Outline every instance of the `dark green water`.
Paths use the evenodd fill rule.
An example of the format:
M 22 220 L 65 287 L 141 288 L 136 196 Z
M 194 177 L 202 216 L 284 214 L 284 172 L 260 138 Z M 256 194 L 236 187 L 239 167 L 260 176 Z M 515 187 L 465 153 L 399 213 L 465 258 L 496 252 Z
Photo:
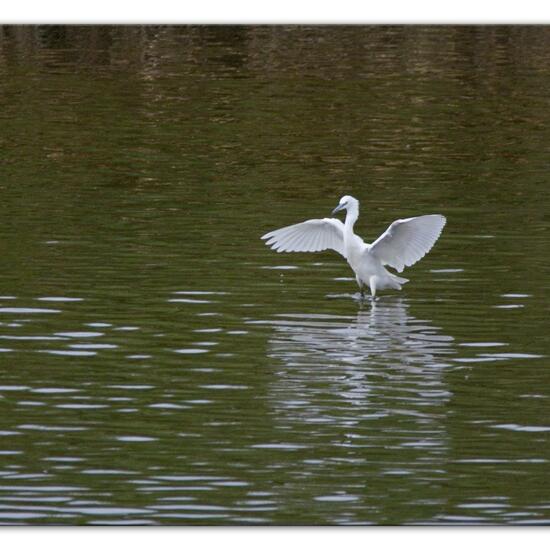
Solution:
M 1 27 L 0 37 L 0 522 L 7 524 L 499 524 L 550 523 L 550 376 L 548 322 L 550 306 L 550 27 Z M 371 242 L 396 218 L 439 212 L 448 216 L 448 226 L 431 254 L 404 274 L 412 281 L 399 293 L 386 292 L 374 306 L 358 303 L 352 271 L 335 253 L 277 255 L 259 240 L 265 231 L 314 217 L 326 217 L 344 193 L 356 196 L 363 206 L 356 231 Z

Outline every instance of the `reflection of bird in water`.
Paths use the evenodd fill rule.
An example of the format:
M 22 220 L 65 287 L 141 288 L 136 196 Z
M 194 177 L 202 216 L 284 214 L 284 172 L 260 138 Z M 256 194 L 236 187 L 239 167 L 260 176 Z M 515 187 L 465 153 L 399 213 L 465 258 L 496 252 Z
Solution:
M 421 259 L 433 246 L 439 237 L 446 222 L 445 217 L 439 214 L 427 215 L 394 221 L 382 235 L 371 244 L 366 244 L 353 230 L 359 214 L 359 201 L 347 195 L 340 199 L 339 205 L 334 209 L 333 214 L 343 209 L 347 210 L 345 224 L 334 218 L 314 219 L 270 232 L 262 236 L 266 243 L 278 252 L 314 252 L 329 249 L 335 250 L 345 258 L 355 273 L 357 282 L 363 295 L 365 286 L 369 286 L 373 298 L 378 289 L 400 289 L 408 280 L 392 273 L 385 268 L 386 264 L 401 272 L 405 266 L 411 266 Z
M 286 320 L 277 320 L 272 323 L 277 330 L 272 339 L 273 349 L 285 348 L 289 351 L 297 346 L 302 347 L 301 356 L 313 356 L 324 361 L 328 359 L 357 364 L 366 363 L 370 358 L 386 363 L 391 358 L 393 364 L 409 365 L 420 363 L 426 366 L 444 366 L 440 357 L 453 351 L 449 349 L 452 337 L 438 334 L 438 328 L 433 326 L 430 321 L 424 321 L 408 315 L 408 303 L 400 297 L 387 298 L 382 301 L 373 302 L 372 309 L 359 309 L 355 317 L 324 315 L 288 315 Z
M 314 486 L 327 487 L 327 492 L 337 490 L 350 495 L 359 494 L 375 507 L 386 501 L 388 491 L 406 488 L 407 502 L 417 498 L 417 484 L 402 485 L 402 475 L 435 483 L 448 459 L 449 444 L 445 421 L 450 394 L 443 366 L 445 354 L 452 353 L 452 338 L 446 337 L 429 321 L 423 321 L 410 315 L 408 303 L 401 297 L 384 297 L 370 308 L 363 308 L 352 316 L 321 314 L 280 315 L 269 321 L 256 321 L 272 327 L 267 350 L 270 374 L 267 378 L 265 401 L 270 413 L 264 416 L 269 424 L 261 444 L 276 444 L 289 450 L 302 449 L 303 462 L 299 464 L 297 456 L 287 458 L 298 477 L 294 486 L 301 489 L 307 479 Z M 352 516 L 363 521 L 369 506 Z M 277 456 L 271 455 L 269 460 L 275 464 Z
M 268 356 L 277 361 L 277 386 L 287 401 L 293 394 L 303 400 L 308 395 L 314 404 L 320 383 L 338 402 L 343 398 L 349 405 L 365 407 L 375 394 L 384 402 L 406 394 L 408 399 L 415 399 L 414 394 L 420 395 L 424 401 L 431 396 L 437 401 L 446 400 L 449 394 L 444 388 L 443 367 L 449 366 L 445 357 L 454 353 L 452 337 L 444 335 L 430 321 L 418 319 L 409 314 L 407 301 L 400 297 L 386 297 L 366 309 L 360 309 L 354 317 L 324 314 L 296 314 L 280 315 L 272 321 L 260 321 L 272 326 L 274 330 L 269 342 Z M 400 404 L 398 398 L 391 406 Z M 380 404 L 379 409 L 387 406 Z
M 300 498 L 306 484 L 331 494 L 357 496 L 362 500 L 359 506 L 346 508 L 346 520 L 363 521 L 380 508 L 382 516 L 390 494 L 398 494 L 401 501 L 414 502 L 422 485 L 437 487 L 449 459 L 449 439 L 446 422 L 449 393 L 445 365 L 446 354 L 453 353 L 453 338 L 446 336 L 429 320 L 422 320 L 410 314 L 408 302 L 401 296 L 387 296 L 349 316 L 324 314 L 293 314 L 279 315 L 267 321 L 255 321 L 271 327 L 267 351 L 270 374 L 266 379 L 266 403 L 270 412 L 264 416 L 269 424 L 264 433 L 269 434 L 267 442 L 297 453 L 279 462 L 292 465 L 276 472 L 295 472 L 295 483 L 288 485 L 296 488 L 296 498 Z M 269 456 L 270 463 L 279 466 L 276 454 Z M 404 483 L 404 475 L 416 481 Z M 266 444 L 265 435 L 260 444 Z

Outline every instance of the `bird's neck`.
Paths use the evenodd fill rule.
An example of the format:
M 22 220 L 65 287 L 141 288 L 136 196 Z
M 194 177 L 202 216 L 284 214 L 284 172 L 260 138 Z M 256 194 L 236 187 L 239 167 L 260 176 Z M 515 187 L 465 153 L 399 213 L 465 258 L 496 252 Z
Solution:
M 347 210 L 347 212 L 345 220 L 345 228 L 346 232 L 348 232 L 352 233 L 353 231 L 354 224 L 355 224 L 358 218 L 359 212 L 359 210 L 357 206 L 356 206 Z

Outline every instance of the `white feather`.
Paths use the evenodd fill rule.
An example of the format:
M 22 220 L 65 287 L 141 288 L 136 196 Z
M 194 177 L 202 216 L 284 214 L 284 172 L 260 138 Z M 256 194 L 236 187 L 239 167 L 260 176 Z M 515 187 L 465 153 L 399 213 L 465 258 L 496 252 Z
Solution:
M 342 222 L 335 218 L 326 218 L 322 219 L 314 219 L 303 222 L 272 231 L 260 237 L 265 240 L 267 245 L 278 252 L 315 252 L 330 249 L 334 250 L 344 256 L 343 230 L 344 226 Z
M 446 223 L 446 218 L 438 214 L 395 220 L 388 228 L 370 247 L 369 252 L 380 260 L 383 265 L 389 265 L 399 272 L 403 271 L 404 267 L 413 265 L 423 257 L 433 246 L 439 237 Z

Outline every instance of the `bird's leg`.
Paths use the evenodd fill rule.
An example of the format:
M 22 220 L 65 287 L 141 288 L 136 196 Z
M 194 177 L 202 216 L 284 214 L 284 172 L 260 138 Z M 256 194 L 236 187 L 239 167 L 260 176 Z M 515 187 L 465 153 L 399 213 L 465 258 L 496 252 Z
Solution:
M 372 299 L 373 303 L 376 299 L 376 276 L 371 276 L 369 280 L 369 284 L 371 292 Z
M 365 299 L 365 285 L 358 275 L 356 275 L 356 281 L 360 290 L 361 301 Z

